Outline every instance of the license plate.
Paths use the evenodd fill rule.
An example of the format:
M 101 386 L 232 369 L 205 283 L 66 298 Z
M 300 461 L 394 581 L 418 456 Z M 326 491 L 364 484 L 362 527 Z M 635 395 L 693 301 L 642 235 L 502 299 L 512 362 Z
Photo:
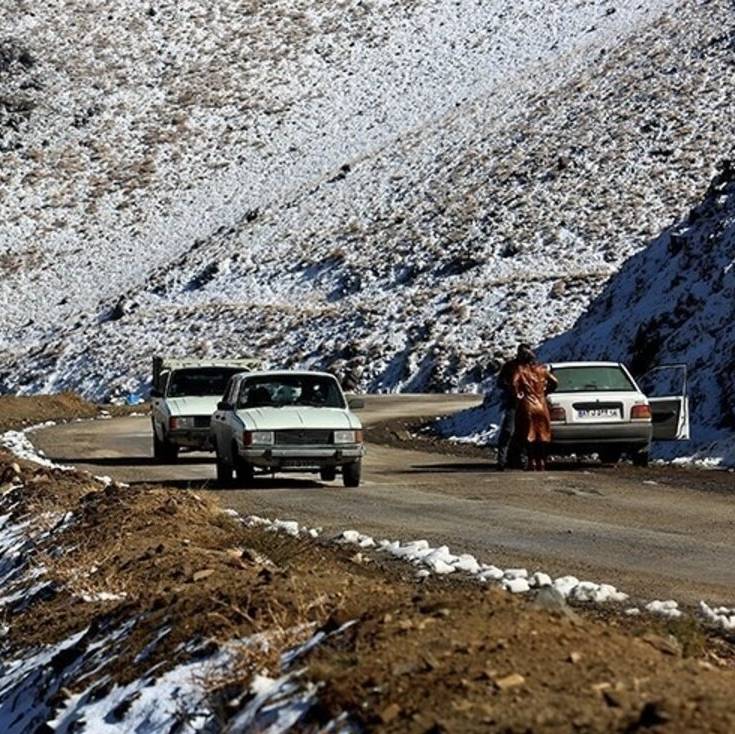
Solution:
M 578 418 L 583 419 L 616 418 L 620 418 L 620 411 L 616 408 L 601 408 L 599 409 L 582 409 L 577 411 Z

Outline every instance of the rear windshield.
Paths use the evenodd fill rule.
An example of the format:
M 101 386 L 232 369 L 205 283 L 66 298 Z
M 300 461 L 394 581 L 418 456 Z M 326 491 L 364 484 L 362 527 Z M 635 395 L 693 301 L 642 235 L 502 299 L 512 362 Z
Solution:
M 345 408 L 344 400 L 336 379 L 328 376 L 314 375 L 271 375 L 250 378 L 243 381 L 238 401 L 238 408 L 302 406 Z
M 602 392 L 635 392 L 636 388 L 623 370 L 618 366 L 581 366 L 573 367 L 553 368 L 553 374 L 560 383 L 555 393 Z
M 176 370 L 171 374 L 166 397 L 209 396 L 222 396 L 230 379 L 233 375 L 243 371 L 242 369 L 230 368 L 212 367 L 208 368 L 197 368 Z

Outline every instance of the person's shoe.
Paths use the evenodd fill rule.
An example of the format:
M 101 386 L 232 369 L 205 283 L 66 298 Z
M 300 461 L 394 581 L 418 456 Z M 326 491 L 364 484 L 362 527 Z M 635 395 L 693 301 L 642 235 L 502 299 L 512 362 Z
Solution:
M 506 469 L 506 465 L 504 464 L 498 463 L 496 466 L 496 470 L 499 472 L 504 472 Z

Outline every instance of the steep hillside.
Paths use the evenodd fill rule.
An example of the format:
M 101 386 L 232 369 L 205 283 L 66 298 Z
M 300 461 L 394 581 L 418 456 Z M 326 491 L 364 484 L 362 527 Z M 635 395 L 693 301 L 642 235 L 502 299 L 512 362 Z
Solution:
M 690 401 L 692 412 L 692 441 L 657 446 L 657 455 L 693 457 L 704 462 L 735 465 L 735 331 L 735 173 L 730 161 L 724 161 L 701 203 L 625 263 L 570 331 L 544 344 L 538 352 L 545 361 L 566 361 L 594 359 L 624 361 L 638 377 L 659 364 L 687 364 Z M 499 410 L 491 394 L 485 406 L 441 423 L 442 433 L 484 443 L 493 437 L 492 425 L 498 421 Z M 667 382 L 663 387 L 678 391 L 682 385 Z
M 97 397 L 135 388 L 146 379 L 150 353 L 261 354 L 276 364 L 329 366 L 373 390 L 461 389 L 485 382 L 499 357 L 519 338 L 539 341 L 569 328 L 621 264 L 696 201 L 719 160 L 731 150 L 735 56 L 731 35 L 735 14 L 731 2 L 653 2 L 520 3 L 426 2 L 406 6 L 320 3 L 297 18 L 254 8 L 246 23 L 222 10 L 207 19 L 171 8 L 143 14 L 119 37 L 107 30 L 105 40 L 123 58 L 123 44 L 142 33 L 141 24 L 163 23 L 146 63 L 133 64 L 148 80 L 125 95 L 101 117 L 122 132 L 115 154 L 124 155 L 130 136 L 162 131 L 161 119 L 151 117 L 146 95 L 159 96 L 160 115 L 188 107 L 181 98 L 192 78 L 198 85 L 188 135 L 154 146 L 159 163 L 137 192 L 98 195 L 87 185 L 87 158 L 78 175 L 56 175 L 42 185 L 69 188 L 68 225 L 31 243 L 32 219 L 58 216 L 27 199 L 27 210 L 15 211 L 11 263 L 4 281 L 3 382 L 6 389 L 37 390 L 72 386 Z M 33 142 L 45 133 L 45 120 L 31 115 L 18 134 Z M 232 49 L 252 42 L 267 27 L 269 45 L 238 55 Z M 150 57 L 177 51 L 170 70 Z M 97 211 L 80 210 L 77 187 Z M 119 79 L 134 79 L 123 59 Z M 278 41 L 289 50 L 283 58 L 273 51 Z M 15 172 L 11 186 L 29 185 Z M 229 94 L 230 105 L 208 99 Z M 84 139 L 101 138 L 94 125 Z M 217 62 L 220 74 L 204 75 Z M 31 156 L 12 151 L 15 161 Z

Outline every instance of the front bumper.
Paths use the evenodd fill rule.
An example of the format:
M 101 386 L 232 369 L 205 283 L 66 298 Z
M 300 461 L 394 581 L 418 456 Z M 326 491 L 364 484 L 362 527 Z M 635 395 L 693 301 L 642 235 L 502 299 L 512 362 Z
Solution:
M 253 466 L 266 469 L 281 470 L 293 469 L 300 470 L 317 469 L 342 466 L 362 458 L 365 452 L 364 446 L 360 444 L 348 444 L 337 446 L 315 446 L 311 447 L 299 446 L 248 447 L 240 450 L 240 456 Z
M 560 424 L 552 423 L 551 430 L 552 434 L 551 451 L 555 450 L 568 452 L 585 453 L 595 452 L 602 447 L 617 447 L 629 449 L 635 448 L 640 449 L 649 445 L 652 438 L 652 424 L 644 422 L 637 423 L 629 422 L 614 423 L 582 424 Z

